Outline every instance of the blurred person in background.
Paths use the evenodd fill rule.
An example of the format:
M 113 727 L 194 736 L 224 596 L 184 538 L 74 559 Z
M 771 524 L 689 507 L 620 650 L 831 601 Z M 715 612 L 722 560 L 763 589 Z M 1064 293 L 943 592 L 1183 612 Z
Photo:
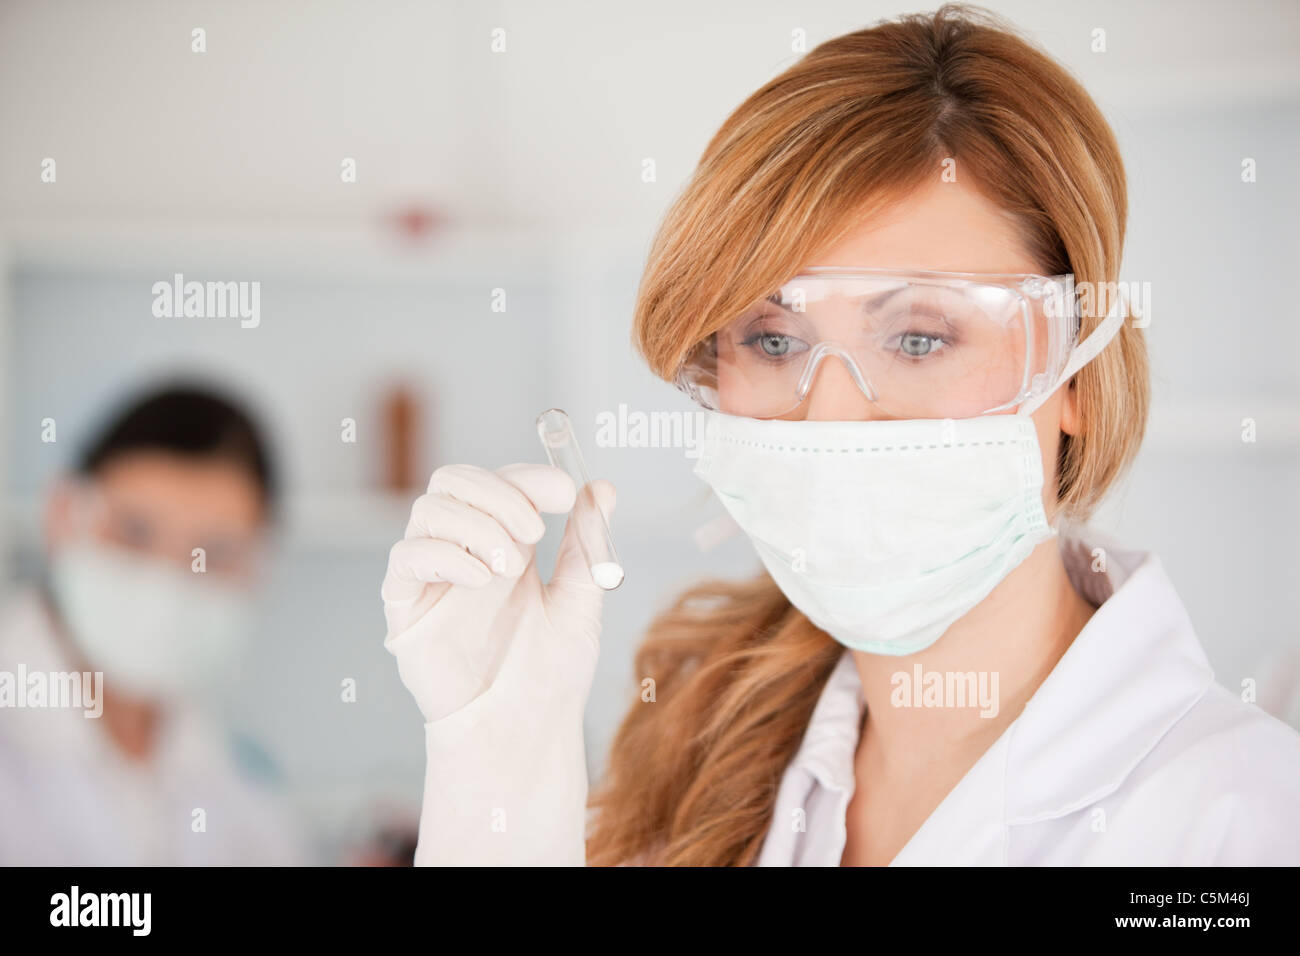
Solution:
M 205 695 L 232 667 L 247 636 L 262 541 L 271 519 L 275 482 L 264 440 L 246 412 L 214 393 L 189 386 L 156 391 L 118 415 L 80 456 L 70 477 L 57 481 L 48 494 L 44 528 L 48 564 L 41 587 L 22 590 L 0 612 L 0 670 L 42 674 L 102 672 L 98 719 L 75 707 L 0 708 L 0 864 L 141 865 L 278 865 L 304 862 L 302 841 L 269 792 L 245 777 L 230 739 L 204 711 Z

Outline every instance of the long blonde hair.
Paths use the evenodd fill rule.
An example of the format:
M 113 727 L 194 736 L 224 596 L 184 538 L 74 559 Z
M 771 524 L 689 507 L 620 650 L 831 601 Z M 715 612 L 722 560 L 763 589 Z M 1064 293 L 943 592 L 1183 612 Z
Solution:
M 634 328 L 635 343 L 655 373 L 669 380 L 689 349 L 843 236 L 889 200 L 936 175 L 945 159 L 954 158 L 1017 223 L 1043 274 L 1073 273 L 1077 283 L 1117 282 L 1127 215 L 1126 179 L 1114 134 L 1087 92 L 1067 71 L 986 11 L 949 4 L 932 14 L 909 15 L 827 41 L 749 97 L 726 121 L 709 144 L 691 180 L 660 226 L 639 291 Z M 765 573 L 748 582 L 710 581 L 693 588 L 657 617 L 635 659 L 635 675 L 655 678 L 657 702 L 632 704 L 615 738 L 605 779 L 590 801 L 596 812 L 587 855 L 592 864 L 747 865 L 754 861 L 770 824 L 777 788 L 842 648 L 793 608 Z M 1114 342 L 1074 377 L 1081 426 L 1076 436 L 1060 436 L 1057 500 L 1066 516 L 1083 520 L 1137 453 L 1150 402 L 1146 346 L 1140 330 L 1127 322 Z M 1096 314 L 1083 316 L 1083 335 L 1098 321 Z

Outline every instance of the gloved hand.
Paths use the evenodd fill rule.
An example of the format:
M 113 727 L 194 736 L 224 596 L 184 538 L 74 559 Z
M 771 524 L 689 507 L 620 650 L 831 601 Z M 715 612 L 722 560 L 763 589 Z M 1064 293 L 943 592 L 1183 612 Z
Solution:
M 575 516 L 570 515 L 550 583 L 543 586 L 534 561 L 535 545 L 545 531 L 539 512 L 566 513 L 574 507 L 576 488 L 566 472 L 548 465 L 515 463 L 494 472 L 468 465 L 446 466 L 435 471 L 426 494 L 416 500 L 403 540 L 393 546 L 382 590 L 388 629 L 385 646 L 396 656 L 400 675 L 426 719 L 426 780 L 416 864 L 581 864 L 585 861 L 586 771 L 582 721 L 596 663 L 604 592 L 592 582 L 576 537 Z M 609 481 L 596 481 L 589 487 L 608 516 L 616 497 Z

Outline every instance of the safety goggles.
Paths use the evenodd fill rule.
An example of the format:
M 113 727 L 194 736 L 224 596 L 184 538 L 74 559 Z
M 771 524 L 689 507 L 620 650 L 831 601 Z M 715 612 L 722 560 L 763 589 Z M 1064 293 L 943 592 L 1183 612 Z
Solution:
M 698 344 L 683 361 L 676 384 L 705 408 L 752 418 L 775 418 L 794 412 L 808 398 L 819 370 L 830 360 L 841 361 L 858 389 L 885 415 L 898 418 L 964 418 L 1006 411 L 1053 389 L 1069 359 L 1081 326 L 1072 276 L 808 268 Z
M 179 529 L 166 525 L 145 503 L 121 499 L 104 491 L 91 481 L 74 482 L 71 518 L 72 533 L 79 538 L 91 538 L 126 551 L 171 562 L 227 582 L 252 581 L 265 563 L 265 548 L 262 540 L 199 518 L 194 519 L 192 527 Z

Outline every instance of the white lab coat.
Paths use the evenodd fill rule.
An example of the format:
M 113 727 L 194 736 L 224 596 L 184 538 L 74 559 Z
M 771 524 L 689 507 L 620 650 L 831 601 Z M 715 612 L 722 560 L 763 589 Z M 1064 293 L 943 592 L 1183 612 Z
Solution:
M 82 710 L 0 707 L 0 865 L 286 865 L 304 862 L 305 843 L 270 795 L 242 779 L 224 738 L 189 706 L 175 709 L 163 722 L 157 751 L 145 766 L 128 760 L 113 746 L 99 720 L 83 716 Z M 0 671 L 67 671 L 61 647 L 55 642 L 49 614 L 35 591 L 21 591 L 0 611 Z M 202 809 L 205 831 L 195 832 L 195 809 Z
M 1217 683 L 1175 589 L 1154 554 L 1120 549 L 1092 534 L 1062 540 L 1062 553 L 1073 584 L 1099 608 L 1022 711 L 899 852 L 892 865 L 1300 865 L 1300 734 Z M 846 651 L 819 700 L 798 752 L 784 774 L 758 865 L 838 865 L 844 849 L 846 811 L 855 786 L 853 763 L 864 702 L 852 654 Z M 1106 573 L 1092 572 L 1092 547 L 1106 545 Z

